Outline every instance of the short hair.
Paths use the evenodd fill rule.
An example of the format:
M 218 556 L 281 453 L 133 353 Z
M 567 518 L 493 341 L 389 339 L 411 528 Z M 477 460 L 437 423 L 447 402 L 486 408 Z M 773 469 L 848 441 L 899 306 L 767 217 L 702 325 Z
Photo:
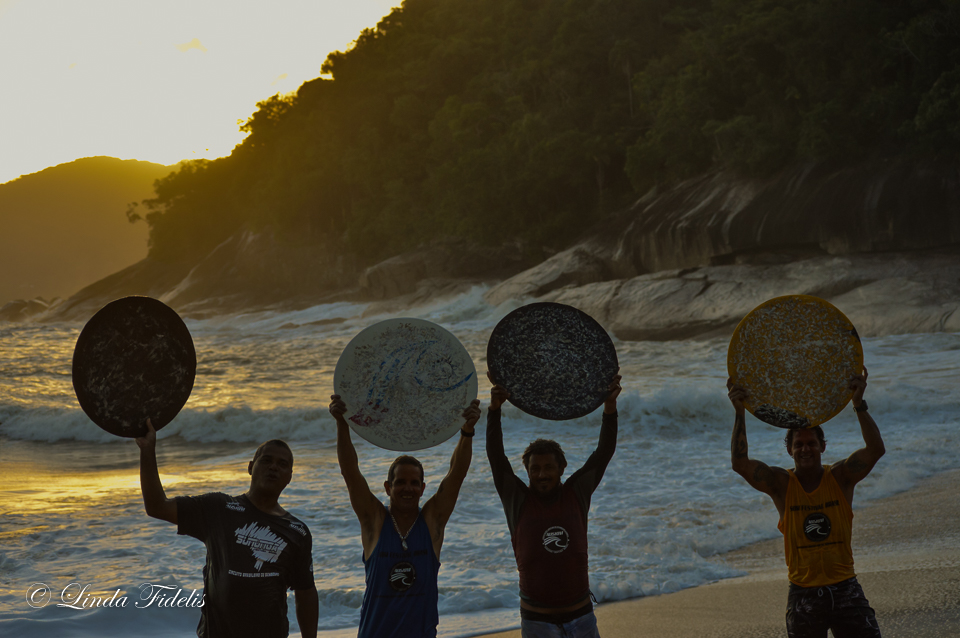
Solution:
M 784 439 L 784 443 L 789 454 L 792 451 L 792 445 L 797 429 L 788 429 Z M 817 425 L 809 428 L 805 428 L 813 431 L 822 446 L 826 443 L 825 436 L 821 426 Z
M 387 482 L 391 484 L 394 482 L 395 476 L 395 470 L 398 465 L 411 465 L 419 468 L 421 484 L 424 482 L 424 472 L 423 467 L 420 461 L 413 457 L 408 455 L 401 455 L 394 460 L 389 468 L 388 473 Z
M 272 439 L 262 443 L 256 450 L 251 463 L 255 463 L 262 454 L 264 449 L 269 446 L 277 446 L 285 448 L 291 454 L 291 464 L 293 459 L 293 454 L 291 448 L 285 441 L 278 439 Z
M 565 469 L 567 464 L 565 456 L 560 446 L 556 441 L 544 439 L 537 439 L 529 444 L 522 456 L 522 461 L 525 469 L 529 469 L 529 460 L 532 455 L 549 454 L 553 454 L 561 470 Z

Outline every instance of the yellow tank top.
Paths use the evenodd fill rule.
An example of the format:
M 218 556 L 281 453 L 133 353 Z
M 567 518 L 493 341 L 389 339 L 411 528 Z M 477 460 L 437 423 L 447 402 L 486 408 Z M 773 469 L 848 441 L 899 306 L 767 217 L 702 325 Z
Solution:
M 789 470 L 790 477 L 785 502 L 783 515 L 777 527 L 784 534 L 785 556 L 790 582 L 803 587 L 817 587 L 837 583 L 855 576 L 851 537 L 853 514 L 852 509 L 829 467 L 825 467 L 821 482 L 817 489 L 810 493 L 805 492 L 793 470 Z

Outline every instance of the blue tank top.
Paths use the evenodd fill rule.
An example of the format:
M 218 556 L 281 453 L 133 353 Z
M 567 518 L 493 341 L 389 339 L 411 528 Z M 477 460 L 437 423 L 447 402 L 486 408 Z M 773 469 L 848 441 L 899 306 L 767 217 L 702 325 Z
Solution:
M 438 621 L 438 587 L 437 582 L 440 563 L 434 552 L 429 530 L 422 516 L 418 517 L 406 539 L 408 550 L 404 550 L 389 513 L 386 512 L 378 543 L 368 559 L 364 561 L 366 586 L 361 609 L 358 638 L 403 638 L 436 637 Z

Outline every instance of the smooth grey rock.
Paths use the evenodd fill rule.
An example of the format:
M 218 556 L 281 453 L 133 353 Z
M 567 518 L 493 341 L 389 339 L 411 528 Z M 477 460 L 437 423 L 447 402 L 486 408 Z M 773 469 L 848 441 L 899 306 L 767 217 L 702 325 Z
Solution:
M 580 286 L 608 279 L 612 276 L 607 264 L 613 256 L 609 249 L 595 241 L 578 245 L 554 255 L 538 265 L 494 286 L 485 294 L 485 299 L 493 305 L 498 305 L 511 299 L 517 299 L 528 296 L 537 297 L 558 289 L 569 286 Z
M 28 321 L 42 315 L 62 301 L 58 298 L 48 301 L 42 297 L 38 297 L 30 300 L 19 299 L 11 301 L 0 307 L 0 321 L 21 322 Z
M 534 264 L 524 255 L 520 245 L 508 244 L 493 248 L 481 246 L 461 239 L 442 239 L 388 259 L 366 269 L 359 277 L 360 290 L 367 296 L 376 300 L 386 300 L 414 293 L 422 287 L 420 283 L 430 280 L 447 280 L 492 281 L 511 276 Z
M 731 334 L 734 327 L 751 310 L 768 299 L 788 294 L 807 294 L 827 299 L 848 316 L 863 336 L 960 330 L 960 316 L 955 312 L 960 305 L 960 252 L 946 252 L 933 254 L 901 253 L 812 258 L 788 264 L 769 266 L 732 265 L 668 271 L 611 282 L 603 282 L 559 290 L 538 299 L 572 305 L 591 315 L 619 338 L 627 340 L 666 340 Z

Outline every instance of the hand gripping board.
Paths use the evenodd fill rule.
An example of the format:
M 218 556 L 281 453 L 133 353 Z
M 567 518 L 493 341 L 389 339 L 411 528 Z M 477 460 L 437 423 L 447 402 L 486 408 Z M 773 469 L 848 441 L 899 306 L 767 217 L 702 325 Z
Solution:
M 511 393 L 510 402 L 526 413 L 547 420 L 568 420 L 589 414 L 603 403 L 609 392 L 609 386 L 619 367 L 616 351 L 612 341 L 602 326 L 587 314 L 571 306 L 557 303 L 540 302 L 520 307 L 502 319 L 491 334 L 487 350 L 487 361 L 492 381 Z
M 159 430 L 174 419 L 188 399 L 193 387 L 196 371 L 196 354 L 190 333 L 178 314 L 160 301 L 149 297 L 131 296 L 113 301 L 102 308 L 89 320 L 81 332 L 74 351 L 72 373 L 74 387 L 80 406 L 93 422 L 111 434 L 124 437 L 138 437 L 146 433 L 146 419 L 150 418 L 155 429 Z
M 750 397 L 745 406 L 754 416 L 767 423 L 778 427 L 792 429 L 812 427 L 823 423 L 837 415 L 850 400 L 853 394 L 849 387 L 850 378 L 861 373 L 863 366 L 863 352 L 859 337 L 852 323 L 836 308 L 824 300 L 809 295 L 789 295 L 768 300 L 747 314 L 736 328 L 729 346 L 727 361 L 728 373 L 734 383 L 746 389 Z
M 350 341 L 339 358 L 334 375 L 334 388 L 347 406 L 346 420 L 359 436 L 379 447 L 396 451 L 414 451 L 438 445 L 453 436 L 463 424 L 462 413 L 477 396 L 478 388 L 475 366 L 468 352 L 455 336 L 440 326 L 428 321 L 410 318 L 397 318 L 383 321 L 364 329 Z

